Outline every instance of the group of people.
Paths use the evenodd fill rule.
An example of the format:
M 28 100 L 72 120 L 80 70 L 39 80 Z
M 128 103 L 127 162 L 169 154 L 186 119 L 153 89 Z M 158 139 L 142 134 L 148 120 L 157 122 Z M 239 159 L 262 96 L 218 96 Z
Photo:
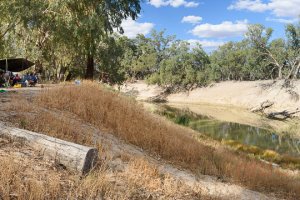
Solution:
M 30 74 L 28 73 L 22 76 L 21 76 L 18 74 L 14 74 L 11 72 L 1 72 L 0 70 L 0 87 L 7 87 L 11 86 L 13 87 L 17 85 L 18 84 L 22 87 L 35 86 L 38 80 L 36 74 L 30 73 Z

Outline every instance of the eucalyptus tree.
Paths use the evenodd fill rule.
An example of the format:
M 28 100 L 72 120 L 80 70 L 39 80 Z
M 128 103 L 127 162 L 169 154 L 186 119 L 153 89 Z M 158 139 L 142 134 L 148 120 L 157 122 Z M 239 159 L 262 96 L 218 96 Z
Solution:
M 300 20 L 297 25 L 290 24 L 286 26 L 287 45 L 287 58 L 286 65 L 288 65 L 290 69 L 290 71 L 287 76 L 287 78 L 295 78 L 299 77 L 300 67 Z
M 248 40 L 244 39 L 244 40 L 237 42 L 228 42 L 221 46 L 210 55 L 210 59 L 211 63 L 209 68 L 211 79 L 216 81 L 233 80 L 247 80 L 266 79 L 266 75 L 265 71 L 266 67 L 262 67 L 262 59 L 257 56 L 257 52 L 250 44 Z
M 208 72 L 210 63 L 210 59 L 207 53 L 205 52 L 200 43 L 197 43 L 195 47 L 193 47 L 191 51 L 189 49 L 189 52 L 191 56 L 191 67 L 189 71 L 189 75 L 186 77 L 194 77 L 194 79 L 190 79 L 190 84 L 191 84 L 195 83 L 198 87 L 199 86 L 207 85 L 211 80 Z M 190 43 L 189 46 L 191 48 Z
M 49 54 L 48 50 L 57 55 L 53 57 L 67 56 L 67 52 L 72 49 L 72 53 L 76 52 L 76 57 L 80 56 L 81 58 L 86 60 L 86 78 L 93 78 L 95 56 L 102 43 L 115 30 L 123 33 L 121 25 L 123 20 L 129 18 L 136 19 L 141 9 L 140 4 L 140 0 L 125 0 L 121 1 L 107 0 L 30 0 L 32 1 L 17 0 L 13 1 L 3 0 L 0 5 L 1 11 L 0 15 L 1 19 L 5 19 L 5 26 L 1 24 L 0 37 L 14 29 L 17 23 L 31 36 L 29 46 L 34 46 L 45 55 Z M 56 53 L 57 49 L 62 49 L 62 55 Z M 69 55 L 69 59 L 75 56 Z M 43 50 L 48 49 L 47 52 Z
M 94 66 L 94 59 L 97 49 L 97 48 L 101 48 L 101 41 L 105 40 L 115 29 L 121 33 L 124 32 L 121 26 L 122 21 L 130 17 L 134 20 L 138 17 L 141 9 L 140 4 L 140 0 L 129 0 L 117 1 L 111 0 L 107 1 L 99 0 L 65 0 L 63 1 L 59 1 L 59 5 L 61 8 L 61 15 L 70 15 L 67 17 L 63 17 L 62 20 L 66 20 L 70 27 L 74 41 L 73 45 L 75 45 L 78 51 L 82 53 L 86 58 L 87 63 L 86 66 L 86 78 L 90 79 L 93 78 Z
M 165 31 L 160 31 L 152 30 L 150 37 L 146 37 L 143 35 L 139 35 L 134 39 L 131 40 L 131 42 L 127 42 L 128 46 L 124 48 L 127 49 L 125 53 L 124 62 L 126 70 L 126 73 L 129 78 L 140 79 L 144 79 L 159 71 L 162 62 L 170 56 L 169 48 L 175 40 L 175 36 L 165 36 Z
M 110 84 L 121 84 L 125 79 L 125 72 L 124 67 L 122 61 L 124 58 L 125 52 L 124 39 L 116 37 L 109 37 L 102 41 L 101 48 L 97 48 L 97 50 L 95 56 L 96 70 L 100 74 L 99 78 L 102 82 Z
M 246 34 L 246 36 L 253 46 L 255 48 L 260 52 L 260 56 L 264 58 L 268 62 L 267 65 L 272 65 L 274 70 L 276 69 L 278 74 L 277 75 L 277 76 L 280 80 L 282 77 L 283 62 L 281 60 L 281 62 L 275 57 L 274 52 L 270 47 L 270 43 L 269 41 L 272 35 L 273 31 L 271 28 L 265 28 L 263 25 L 259 24 L 255 24 L 253 25 L 249 25 L 248 30 Z M 275 50 L 274 47 L 273 50 Z
M 156 83 L 163 86 L 173 90 L 180 89 L 189 89 L 195 86 L 204 85 L 208 82 L 205 75 L 205 70 L 209 63 L 209 57 L 202 48 L 200 44 L 191 50 L 189 42 L 184 41 L 176 40 L 167 50 L 167 57 L 161 61 L 160 65 L 159 70 L 150 76 L 149 81 L 151 83 Z
M 287 25 L 286 32 L 287 40 L 281 39 L 270 41 L 272 34 L 273 30 L 269 28 L 266 28 L 262 25 L 257 24 L 255 25 L 250 25 L 246 34 L 247 37 L 252 44 L 254 48 L 256 48 L 262 58 L 266 61 L 266 65 L 272 66 L 271 73 L 275 71 L 277 72 L 277 79 L 287 78 L 295 78 L 299 75 L 300 63 L 300 44 L 299 46 L 300 37 L 299 24 L 298 26 L 291 24 Z
M 23 5 L 22 3 L 9 0 L 3 0 L 1 1 L 0 2 L 0 56 L 6 57 L 10 57 L 9 54 L 9 50 L 10 52 L 9 46 L 13 45 L 9 44 L 14 42 L 11 38 L 11 33 L 15 31 L 16 26 L 21 24 L 21 20 L 24 16 L 25 12 L 21 12 L 22 10 Z
M 149 75 L 155 72 L 159 68 L 157 65 L 158 53 L 153 44 L 153 42 L 152 38 L 147 38 L 143 35 L 139 35 L 133 40 L 134 42 L 136 47 L 134 52 L 135 52 L 132 62 L 131 68 L 130 71 L 132 76 L 136 79 L 143 79 L 147 77 Z
M 155 50 L 157 55 L 156 58 L 156 68 L 152 69 L 155 71 L 158 71 L 159 69 L 160 64 L 163 60 L 168 58 L 170 56 L 168 50 L 169 47 L 175 42 L 176 36 L 174 35 L 169 35 L 165 36 L 165 30 L 161 31 L 152 30 L 151 34 L 151 43 Z

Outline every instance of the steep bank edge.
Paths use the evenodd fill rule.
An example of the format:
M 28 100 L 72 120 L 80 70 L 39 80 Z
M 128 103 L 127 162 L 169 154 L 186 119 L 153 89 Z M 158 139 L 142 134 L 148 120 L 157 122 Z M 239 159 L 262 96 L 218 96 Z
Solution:
M 256 107 L 266 100 L 274 102 L 274 105 L 267 111 L 274 112 L 272 111 L 294 110 L 300 107 L 299 97 L 296 96 L 300 93 L 300 81 L 293 82 L 291 87 L 288 88 L 284 87 L 284 81 L 264 80 L 266 81 L 245 81 L 241 82 L 233 81 L 222 82 L 213 84 L 207 87 L 197 88 L 191 91 L 172 94 L 167 97 L 168 102 L 171 104 L 175 104 L 184 105 L 190 108 L 198 104 L 207 105 L 211 107 L 217 107 L 224 111 L 239 110 L 244 114 L 239 118 L 226 115 L 221 116 L 215 113 L 215 118 L 226 121 L 231 121 L 239 123 L 243 122 L 246 124 L 256 126 L 262 126 L 261 123 L 262 118 L 260 116 L 252 114 L 249 110 L 254 107 Z M 121 89 L 121 91 L 129 95 L 135 96 L 137 100 L 141 100 L 142 101 L 160 94 L 163 90 L 162 88 L 156 85 L 148 85 L 143 81 L 136 81 L 138 82 L 125 84 Z M 300 137 L 299 127 L 298 126 L 299 120 L 297 117 L 296 119 L 285 122 L 273 120 L 263 119 L 264 123 L 279 132 L 288 132 Z M 202 109 L 190 109 L 196 112 L 200 112 Z M 300 117 L 300 112 L 295 116 Z M 209 113 L 213 116 L 213 111 Z M 236 117 L 236 112 L 232 112 Z M 251 120 L 249 120 L 249 116 L 251 116 Z

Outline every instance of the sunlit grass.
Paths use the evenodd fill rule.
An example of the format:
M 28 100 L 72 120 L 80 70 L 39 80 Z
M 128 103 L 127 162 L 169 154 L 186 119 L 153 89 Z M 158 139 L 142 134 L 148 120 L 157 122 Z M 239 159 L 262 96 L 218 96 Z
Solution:
M 162 158 L 167 161 L 174 164 L 190 170 L 196 174 L 204 174 L 216 176 L 234 183 L 241 184 L 251 189 L 263 192 L 271 192 L 281 196 L 294 198 L 300 195 L 300 178 L 291 176 L 269 165 L 233 152 L 225 149 L 216 149 L 199 142 L 192 136 L 194 132 L 168 121 L 161 117 L 150 114 L 136 101 L 123 96 L 117 92 L 106 89 L 95 83 L 88 82 L 78 86 L 68 86 L 44 91 L 31 106 L 41 107 L 47 109 L 68 112 L 76 115 L 78 119 L 85 121 L 100 129 L 104 129 L 127 142 L 140 147 L 152 155 Z M 91 141 L 83 135 L 79 135 L 78 130 L 84 135 L 84 130 L 74 127 L 72 129 L 72 123 L 41 113 L 37 116 L 28 120 L 26 128 L 44 132 L 60 138 L 85 144 L 91 144 Z M 64 129 L 60 128 L 64 124 Z

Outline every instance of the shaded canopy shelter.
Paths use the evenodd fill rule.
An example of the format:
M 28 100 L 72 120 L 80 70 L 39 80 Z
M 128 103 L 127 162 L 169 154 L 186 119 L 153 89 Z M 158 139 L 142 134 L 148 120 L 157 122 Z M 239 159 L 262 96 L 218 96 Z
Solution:
M 12 58 L 8 59 L 1 59 L 0 62 L 0 70 L 7 71 L 15 72 L 19 72 L 25 70 L 34 65 L 34 63 L 26 59 L 22 58 Z

